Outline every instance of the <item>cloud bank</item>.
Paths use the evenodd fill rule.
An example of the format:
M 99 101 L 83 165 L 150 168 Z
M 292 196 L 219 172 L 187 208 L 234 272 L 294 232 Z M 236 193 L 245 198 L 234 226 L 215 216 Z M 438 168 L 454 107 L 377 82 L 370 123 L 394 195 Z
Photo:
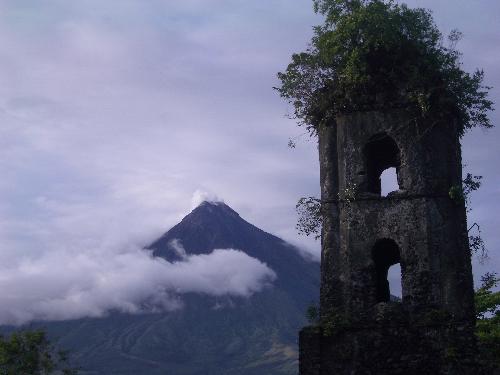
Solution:
M 160 258 L 155 258 L 148 252 L 138 248 L 125 251 L 99 255 L 94 253 L 69 254 L 65 252 L 50 252 L 37 259 L 27 259 L 20 262 L 14 267 L 2 267 L 0 275 L 0 324 L 20 324 L 36 320 L 63 320 L 87 317 L 101 317 L 113 310 L 132 314 L 175 310 L 182 307 L 182 296 L 187 293 L 195 293 L 213 296 L 221 296 L 248 297 L 270 285 L 276 277 L 275 273 L 266 265 L 242 252 L 234 249 L 215 249 L 212 253 L 204 255 L 187 255 L 177 242 L 176 247 L 184 255 L 182 261 L 170 263 Z

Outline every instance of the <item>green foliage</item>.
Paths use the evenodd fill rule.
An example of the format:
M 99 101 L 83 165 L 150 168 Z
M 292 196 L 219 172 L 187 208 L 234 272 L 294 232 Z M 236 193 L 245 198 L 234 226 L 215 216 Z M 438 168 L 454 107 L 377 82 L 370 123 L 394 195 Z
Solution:
M 470 196 L 472 192 L 478 190 L 481 185 L 482 176 L 475 176 L 468 172 L 467 175 L 463 181 L 461 186 L 459 185 L 452 186 L 449 191 L 449 197 L 458 204 L 465 203 L 468 212 L 470 211 L 471 201 Z M 471 233 L 471 230 L 476 229 L 472 234 L 469 234 L 469 247 L 472 253 L 477 254 L 480 261 L 483 262 L 488 258 L 487 250 L 481 235 L 481 228 L 476 222 L 469 228 L 468 232 Z
M 317 305 L 316 304 L 312 304 L 307 308 L 306 313 L 306 317 L 308 321 L 311 325 L 313 324 L 317 324 L 319 320 L 319 309 Z
M 480 320 L 483 319 L 497 318 L 500 324 L 500 292 L 494 292 L 493 289 L 497 287 L 500 280 L 495 273 L 488 273 L 482 277 L 482 286 L 476 291 L 475 298 L 477 318 Z
M 294 116 L 313 133 L 321 123 L 328 123 L 336 114 L 358 110 L 377 109 L 388 107 L 404 107 L 435 124 L 442 118 L 454 118 L 462 136 L 466 130 L 476 126 L 492 127 L 487 114 L 492 108 L 492 102 L 487 98 L 489 87 L 483 85 L 483 72 L 479 70 L 471 74 L 462 70 L 459 53 L 454 49 L 462 34 L 455 30 L 449 37 L 449 46 L 444 46 L 442 35 L 437 28 L 429 11 L 422 9 L 410 9 L 405 4 L 400 5 L 391 0 L 313 0 L 315 11 L 325 15 L 325 24 L 316 27 L 310 46 L 305 52 L 294 54 L 285 72 L 277 73 L 282 85 L 275 89 L 294 106 Z
M 462 182 L 462 185 L 455 185 L 450 188 L 448 193 L 451 200 L 452 200 L 457 204 L 461 204 L 465 203 L 468 213 L 470 209 L 471 202 L 470 198 L 470 194 L 480 188 L 481 184 L 482 176 L 475 176 L 469 173 Z M 469 235 L 469 246 L 471 253 L 477 254 L 480 261 L 483 262 L 488 258 L 487 250 L 481 235 L 481 228 L 476 222 L 469 228 L 468 232 L 471 233 L 471 230 L 476 229 L 476 231 Z
M 488 252 L 486 247 L 482 238 L 481 227 L 475 222 L 468 230 L 469 235 L 468 240 L 469 238 L 469 248 L 471 253 L 477 255 L 480 262 L 483 263 L 488 259 Z M 472 229 L 476 229 L 476 231 L 471 234 Z
M 458 204 L 464 201 L 464 195 L 463 191 L 462 186 L 458 185 L 453 185 L 449 190 L 448 194 L 451 200 L 452 200 Z
M 481 352 L 485 360 L 494 364 L 500 367 L 500 291 L 494 291 L 500 281 L 496 273 L 487 273 L 482 279 L 482 284 L 475 294 L 476 315 L 477 319 L 476 324 L 476 334 L 480 344 Z
M 320 315 L 320 311 L 318 306 L 314 303 L 311 303 L 306 312 L 306 317 L 311 326 L 316 327 L 321 329 L 323 336 L 327 337 L 331 337 L 340 331 L 349 327 L 350 327 L 350 321 L 343 315 L 334 310 L 328 312 Z
M 327 23 L 335 24 L 342 17 L 352 12 L 357 9 L 361 6 L 366 4 L 368 2 L 365 0 L 313 0 L 313 7 L 315 12 L 325 15 Z
M 468 229 L 469 235 L 469 246 L 471 253 L 478 255 L 480 262 L 484 262 L 488 257 L 488 253 L 486 247 L 482 238 L 481 231 L 479 224 L 475 223 Z M 483 176 L 475 176 L 468 172 L 462 183 L 461 199 L 465 202 L 466 206 L 468 212 L 470 212 L 471 200 L 470 196 L 472 192 L 477 190 L 481 187 L 482 181 Z M 476 228 L 476 231 L 470 234 L 472 229 Z
M 470 194 L 474 191 L 478 190 L 480 187 L 482 183 L 481 181 L 483 177 L 481 176 L 475 176 L 468 172 L 466 177 L 462 182 L 462 194 L 465 202 L 468 208 L 470 207 Z
M 334 311 L 328 313 L 321 317 L 321 321 L 320 323 L 323 330 L 323 335 L 326 337 L 331 337 L 343 330 L 349 328 L 351 324 L 348 318 L 342 314 Z
M 301 197 L 296 205 L 298 217 L 298 221 L 296 227 L 297 230 L 300 235 L 307 235 L 305 236 L 314 235 L 317 240 L 321 235 L 322 222 L 321 205 L 321 201 L 314 197 Z
M 54 348 L 48 340 L 44 331 L 26 331 L 13 333 L 8 337 L 0 336 L 0 375 L 45 375 L 52 374 L 73 375 L 77 375 L 77 370 L 66 367 L 67 361 L 67 353 L 63 351 L 56 352 Z

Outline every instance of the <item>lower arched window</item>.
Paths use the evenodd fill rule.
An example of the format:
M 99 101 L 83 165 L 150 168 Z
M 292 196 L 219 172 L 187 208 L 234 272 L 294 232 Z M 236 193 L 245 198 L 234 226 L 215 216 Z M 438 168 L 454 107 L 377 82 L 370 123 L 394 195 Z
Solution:
M 376 242 L 373 248 L 372 253 L 375 269 L 375 280 L 376 296 L 377 302 L 389 302 L 391 299 L 391 295 L 394 296 L 391 292 L 390 284 L 388 278 L 388 272 L 390 267 L 400 263 L 401 259 L 400 254 L 400 249 L 394 240 L 390 239 L 381 239 Z M 399 294 L 400 288 L 398 291 L 392 291 Z M 401 284 L 401 279 L 398 280 Z

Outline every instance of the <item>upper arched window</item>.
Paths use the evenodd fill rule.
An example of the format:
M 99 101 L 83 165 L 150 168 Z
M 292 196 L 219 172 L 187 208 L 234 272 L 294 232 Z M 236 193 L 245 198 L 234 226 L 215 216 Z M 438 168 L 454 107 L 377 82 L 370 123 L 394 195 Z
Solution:
M 395 141 L 385 133 L 380 133 L 370 138 L 364 149 L 364 156 L 366 169 L 367 183 L 367 191 L 373 193 L 381 195 L 382 187 L 381 177 L 384 171 L 389 170 L 384 176 L 388 180 L 383 182 L 388 191 L 397 190 L 400 188 L 397 181 L 397 175 L 400 165 L 400 151 Z M 396 173 L 396 178 L 393 177 Z

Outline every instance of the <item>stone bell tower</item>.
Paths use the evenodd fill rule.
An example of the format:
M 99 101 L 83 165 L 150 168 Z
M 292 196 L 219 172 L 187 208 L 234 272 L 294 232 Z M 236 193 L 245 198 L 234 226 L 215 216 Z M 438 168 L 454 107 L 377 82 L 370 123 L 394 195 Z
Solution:
M 458 129 L 453 121 L 428 124 L 402 109 L 339 114 L 335 121 L 318 129 L 323 220 L 320 317 L 320 324 L 302 330 L 300 336 L 300 375 L 369 374 L 477 374 L 474 363 L 475 342 L 473 333 L 474 321 L 473 286 L 464 201 L 450 199 L 450 189 L 462 186 L 461 157 Z M 387 276 L 389 267 L 399 263 L 401 267 L 402 298 L 399 302 L 391 298 Z M 399 190 L 381 197 L 381 173 L 388 168 L 396 168 Z

